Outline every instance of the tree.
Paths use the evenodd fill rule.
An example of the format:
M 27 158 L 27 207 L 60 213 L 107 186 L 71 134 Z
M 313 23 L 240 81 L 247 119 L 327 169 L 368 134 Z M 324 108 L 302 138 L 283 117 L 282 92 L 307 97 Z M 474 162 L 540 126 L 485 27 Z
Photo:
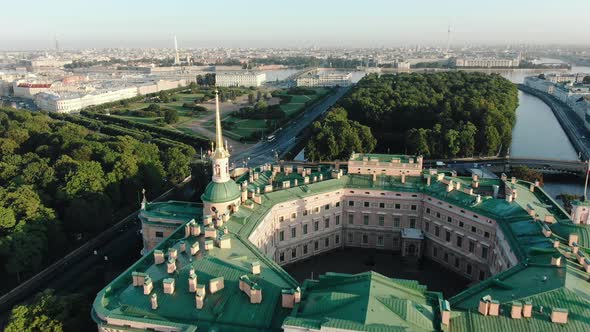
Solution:
M 370 128 L 359 123 L 348 119 L 346 110 L 339 107 L 335 107 L 327 113 L 326 117 L 321 121 L 315 121 L 312 126 L 312 134 L 306 145 L 306 154 L 309 160 L 332 160 L 336 159 L 347 160 L 353 152 L 370 152 L 375 148 L 376 141 L 371 132 Z
M 449 129 L 445 134 L 445 139 L 447 146 L 448 153 L 451 157 L 455 157 L 459 152 L 461 148 L 460 146 L 460 142 L 459 137 L 460 135 L 458 131 L 453 129 Z
M 174 109 L 166 109 L 164 116 L 164 121 L 168 124 L 172 124 L 177 122 L 179 118 L 177 111 Z
M 418 155 L 429 156 L 430 154 L 427 137 L 428 135 L 428 130 L 421 128 L 420 129 L 412 128 L 406 134 L 406 143 L 409 153 Z
M 248 102 L 250 105 L 254 105 L 255 101 L 255 99 L 254 92 L 253 94 L 252 92 L 248 94 Z
M 186 155 L 178 148 L 171 148 L 166 151 L 163 156 L 164 166 L 168 173 L 169 179 L 175 184 L 179 183 L 187 177 L 190 173 L 190 157 Z
M 518 179 L 519 179 L 533 183 L 538 180 L 542 186 L 543 182 L 543 175 L 541 172 L 535 171 L 525 166 L 514 166 L 516 167 L 512 167 L 510 174 Z
M 0 206 L 0 232 L 8 230 L 12 228 L 16 225 L 16 219 L 14 213 L 11 209 L 3 207 Z
M 262 99 L 262 95 L 263 97 L 262 91 L 258 90 L 257 93 L 256 97 L 256 101 L 261 101 Z
M 154 112 L 159 112 L 161 108 L 160 109 L 160 105 L 154 104 L 150 104 L 149 106 L 145 108 L 145 111 Z
M 93 161 L 86 161 L 79 164 L 75 171 L 69 173 L 66 177 L 66 183 L 64 187 L 64 190 L 68 197 L 73 198 L 78 197 L 86 193 L 99 193 L 103 191 L 106 185 L 105 175 L 100 163 Z
M 584 77 L 582 83 L 585 84 L 590 84 L 590 75 L 588 75 Z

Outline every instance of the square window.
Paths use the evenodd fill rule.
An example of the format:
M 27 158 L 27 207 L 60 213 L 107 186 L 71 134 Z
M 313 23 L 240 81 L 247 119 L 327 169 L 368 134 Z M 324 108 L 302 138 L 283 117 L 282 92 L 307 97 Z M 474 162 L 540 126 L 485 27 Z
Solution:
M 459 222 L 459 227 L 463 228 L 464 226 L 464 222 L 460 221 L 462 222 Z
M 284 216 L 280 216 L 279 218 L 279 222 L 283 222 L 284 220 Z
M 380 235 L 380 236 L 377 237 L 377 246 L 382 246 L 380 247 L 384 246 L 384 237 Z
M 155 237 L 158 238 L 163 238 L 163 232 L 161 231 L 156 231 L 155 233 Z
M 471 232 L 476 233 L 477 231 L 476 227 L 474 226 L 471 227 Z
M 379 208 L 385 208 L 385 203 L 381 202 L 379 204 Z
M 484 237 L 486 238 L 490 238 L 490 233 L 486 231 L 485 233 L 484 231 Z
M 411 205 L 411 210 L 416 211 L 417 209 L 417 205 Z
M 340 207 L 340 203 L 338 200 L 335 204 L 335 207 Z
M 396 203 L 394 207 L 396 208 L 394 209 L 401 209 L 401 205 L 398 203 Z
M 370 203 L 365 201 L 364 203 L 364 207 L 370 207 Z
M 349 206 L 353 207 L 354 205 L 354 201 L 348 201 L 348 206 Z
M 426 208 L 426 213 L 429 214 L 430 214 L 431 211 L 430 208 Z
M 303 213 L 304 216 L 307 216 L 308 214 L 308 210 L 304 210 Z
M 324 207 L 325 210 L 329 210 L 330 208 L 330 204 L 326 204 Z

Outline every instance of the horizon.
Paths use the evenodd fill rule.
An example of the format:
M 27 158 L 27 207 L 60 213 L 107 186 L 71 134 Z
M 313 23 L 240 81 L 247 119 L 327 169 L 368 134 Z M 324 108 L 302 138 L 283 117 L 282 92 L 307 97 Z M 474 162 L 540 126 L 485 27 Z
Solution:
M 474 4 L 466 0 L 455 1 L 451 4 L 428 0 L 417 3 L 398 3 L 381 0 L 373 0 L 360 4 L 351 0 L 315 2 L 304 0 L 294 5 L 282 3 L 280 8 L 271 0 L 260 0 L 247 6 L 235 1 L 224 0 L 213 3 L 197 3 L 179 0 L 163 5 L 152 0 L 121 3 L 111 0 L 105 1 L 91 10 L 86 1 L 63 0 L 55 2 L 34 1 L 5 4 L 6 13 L 27 13 L 24 21 L 21 15 L 10 15 L 3 21 L 4 29 L 0 29 L 1 50 L 39 50 L 53 48 L 56 36 L 62 49 L 113 48 L 171 48 L 176 34 L 180 48 L 303 48 L 308 47 L 331 48 L 383 48 L 420 45 L 437 46 L 446 45 L 449 25 L 451 29 L 450 43 L 453 48 L 471 45 L 539 45 L 584 46 L 590 44 L 584 33 L 586 13 L 590 11 L 590 2 L 579 0 L 569 1 L 567 5 L 548 0 L 536 1 L 527 0 L 516 3 L 505 0 L 489 3 Z

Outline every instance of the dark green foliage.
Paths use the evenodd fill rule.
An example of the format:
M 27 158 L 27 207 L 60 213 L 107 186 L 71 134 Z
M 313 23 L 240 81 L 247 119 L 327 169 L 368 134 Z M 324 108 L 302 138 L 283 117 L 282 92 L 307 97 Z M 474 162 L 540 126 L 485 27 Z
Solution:
M 166 109 L 164 117 L 164 121 L 168 124 L 172 124 L 177 122 L 179 119 L 179 117 L 177 111 L 174 109 Z
M 393 75 L 369 75 L 360 81 L 339 103 L 348 113 L 348 117 L 370 127 L 377 140 L 377 151 L 396 151 L 422 154 L 428 157 L 443 157 L 470 156 L 474 154 L 493 155 L 505 150 L 510 146 L 512 129 L 516 119 L 515 111 L 518 104 L 518 98 L 516 86 L 499 75 L 461 72 L 444 72 L 435 74 L 404 73 Z
M 343 108 L 337 107 L 329 111 L 325 118 L 321 121 L 315 121 L 312 126 L 312 135 L 305 148 L 307 159 L 315 161 L 328 160 L 347 160 L 353 152 L 370 152 L 375 148 L 376 141 L 372 134 L 370 128 L 359 123 L 348 119 L 346 111 Z
M 53 290 L 47 290 L 38 294 L 32 303 L 24 305 L 19 305 L 13 308 L 10 317 L 10 319 L 4 331 L 9 332 L 37 332 L 85 331 L 96 327 L 89 324 L 90 322 L 86 317 L 88 314 L 87 309 L 89 305 L 83 295 L 76 294 L 64 296 L 59 296 L 55 295 Z
M 69 116 L 55 116 L 55 118 L 75 121 L 87 127 L 65 121 L 52 119 L 41 113 L 36 114 L 12 109 L 0 109 L 0 137 L 10 148 L 0 155 L 0 270 L 3 274 L 13 276 L 18 280 L 38 271 L 53 260 L 112 224 L 118 214 L 126 214 L 137 208 L 141 189 L 146 188 L 150 194 L 156 194 L 166 187 L 166 179 L 175 182 L 188 176 L 190 158 L 195 152 L 192 147 L 164 138 L 153 139 L 150 134 L 96 121 L 88 118 Z M 103 133 L 98 133 L 87 128 L 97 128 Z M 169 174 L 164 170 L 172 168 Z

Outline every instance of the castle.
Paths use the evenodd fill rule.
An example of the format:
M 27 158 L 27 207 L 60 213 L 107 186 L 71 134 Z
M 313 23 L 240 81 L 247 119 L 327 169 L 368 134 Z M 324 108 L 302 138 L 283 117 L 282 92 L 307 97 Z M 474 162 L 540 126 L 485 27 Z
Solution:
M 213 176 L 202 196 L 202 204 L 173 201 L 158 203 L 143 202 L 139 217 L 142 221 L 144 256 L 99 293 L 93 305 L 92 316 L 101 331 L 378 331 L 590 331 L 590 204 L 576 201 L 570 217 L 539 185 L 503 176 L 499 179 L 468 178 L 423 168 L 421 156 L 353 154 L 347 162 L 319 164 L 268 164 L 230 174 L 229 154 L 223 143 L 219 108 L 217 103 L 215 149 L 211 156 Z M 344 247 L 361 247 L 397 251 L 403 256 L 427 257 L 473 281 L 473 285 L 449 300 L 412 280 L 392 279 L 374 272 L 355 274 L 329 273 L 300 284 L 280 267 L 324 252 Z

